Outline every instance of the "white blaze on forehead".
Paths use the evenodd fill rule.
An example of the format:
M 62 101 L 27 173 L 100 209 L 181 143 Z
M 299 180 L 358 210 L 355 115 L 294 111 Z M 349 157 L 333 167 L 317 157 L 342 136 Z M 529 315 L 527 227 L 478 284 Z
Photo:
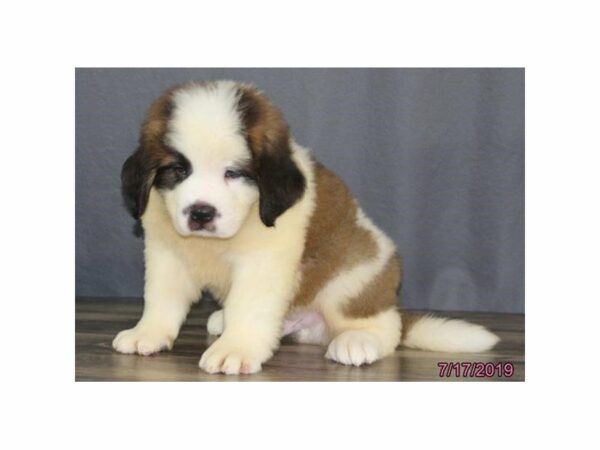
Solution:
M 246 156 L 247 151 L 244 138 L 241 133 L 242 125 L 237 109 L 239 94 L 236 83 L 231 81 L 220 81 L 213 84 L 189 86 L 173 93 L 173 111 L 166 137 L 166 143 L 182 153 L 192 161 L 201 159 L 204 163 L 208 160 L 219 161 L 234 160 Z
M 226 170 L 236 167 L 243 161 L 251 160 L 251 154 L 242 131 L 243 125 L 237 110 L 240 93 L 235 82 L 226 81 L 209 84 L 189 85 L 175 92 L 172 98 L 172 112 L 167 128 L 165 143 L 185 156 L 191 164 L 191 173 L 172 189 L 166 190 L 162 193 L 176 230 L 184 236 L 193 235 L 228 238 L 232 236 L 238 231 L 253 205 L 258 199 L 258 191 L 255 185 L 240 180 L 230 181 L 225 178 Z M 214 220 L 215 230 L 190 230 L 187 211 L 194 203 L 206 203 L 216 208 L 217 213 Z

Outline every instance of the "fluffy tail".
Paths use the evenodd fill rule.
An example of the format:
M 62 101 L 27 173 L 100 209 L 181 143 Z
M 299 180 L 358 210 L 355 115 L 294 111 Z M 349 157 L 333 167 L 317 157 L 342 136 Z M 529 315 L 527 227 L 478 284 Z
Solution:
M 491 349 L 501 339 L 484 327 L 458 319 L 450 319 L 402 312 L 402 344 L 407 347 L 440 352 L 481 352 Z

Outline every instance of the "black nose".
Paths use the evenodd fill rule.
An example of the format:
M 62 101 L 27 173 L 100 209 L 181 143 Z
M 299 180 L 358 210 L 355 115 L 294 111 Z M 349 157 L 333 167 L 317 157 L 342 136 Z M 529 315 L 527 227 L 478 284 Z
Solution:
M 200 224 L 205 224 L 212 221 L 214 218 L 216 213 L 216 209 L 212 206 L 207 204 L 203 204 L 201 205 L 195 205 L 190 208 L 190 216 L 191 220 Z

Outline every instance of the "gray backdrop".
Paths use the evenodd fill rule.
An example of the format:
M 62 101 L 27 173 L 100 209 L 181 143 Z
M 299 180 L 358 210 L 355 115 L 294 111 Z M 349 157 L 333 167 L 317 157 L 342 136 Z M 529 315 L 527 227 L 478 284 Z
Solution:
M 139 126 L 151 101 L 170 85 L 187 80 L 227 78 L 255 83 L 282 109 L 298 142 L 312 149 L 315 156 L 345 180 L 368 213 L 397 243 L 406 265 L 401 302 L 410 308 L 507 312 L 524 312 L 524 69 L 76 69 L 76 295 L 81 296 L 142 296 L 143 282 L 142 240 L 131 235 L 133 221 L 121 206 L 119 173 L 124 159 L 135 149 Z

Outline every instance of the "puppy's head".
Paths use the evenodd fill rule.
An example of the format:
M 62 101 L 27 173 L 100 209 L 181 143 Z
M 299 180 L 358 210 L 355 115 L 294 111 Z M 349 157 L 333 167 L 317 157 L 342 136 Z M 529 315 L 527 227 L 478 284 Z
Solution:
M 183 236 L 197 235 L 207 237 L 228 238 L 236 234 L 257 202 L 259 216 L 266 227 L 274 226 L 276 219 L 302 197 L 305 187 L 304 177 L 292 159 L 289 130 L 280 112 L 256 88 L 227 81 L 205 83 L 191 83 L 170 89 L 153 103 L 142 126 L 138 149 L 124 162 L 121 176 L 123 197 L 127 208 L 134 218 L 140 219 L 145 211 L 151 189 L 156 188 L 163 198 L 175 229 Z

